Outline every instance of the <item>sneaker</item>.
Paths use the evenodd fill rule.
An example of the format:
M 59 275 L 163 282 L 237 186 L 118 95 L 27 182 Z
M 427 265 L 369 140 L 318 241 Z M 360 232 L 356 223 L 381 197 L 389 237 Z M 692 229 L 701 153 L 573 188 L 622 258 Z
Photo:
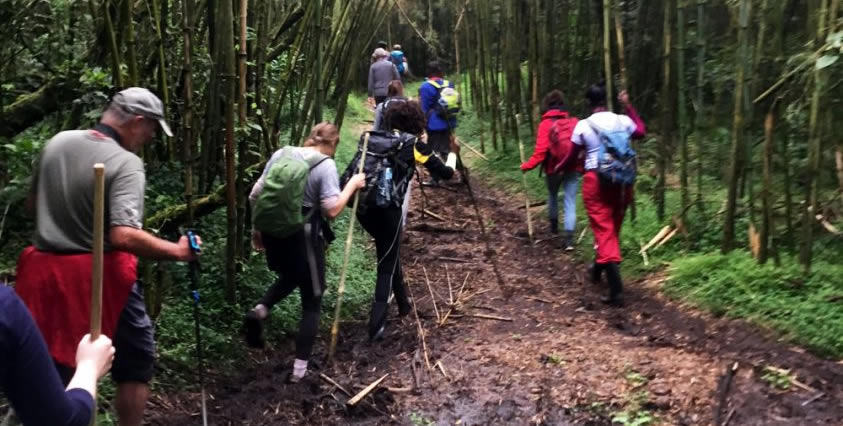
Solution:
M 247 345 L 254 348 L 265 348 L 265 342 L 263 336 L 263 321 L 258 317 L 256 312 L 252 310 L 245 315 L 244 324 Z
M 299 377 L 294 374 L 292 370 L 290 370 L 285 380 L 286 384 L 296 384 L 300 382 L 307 376 L 307 372 L 306 371 L 304 376 Z

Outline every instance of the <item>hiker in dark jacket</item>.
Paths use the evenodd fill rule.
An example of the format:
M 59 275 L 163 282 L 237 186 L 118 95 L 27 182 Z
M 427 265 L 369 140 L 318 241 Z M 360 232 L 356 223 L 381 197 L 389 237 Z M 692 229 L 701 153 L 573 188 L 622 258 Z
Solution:
M 642 139 L 646 133 L 645 125 L 631 104 L 625 90 L 620 93 L 618 99 L 626 114 L 616 114 L 606 108 L 607 94 L 605 84 L 600 83 L 591 86 L 587 91 L 585 96 L 593 112 L 588 118 L 579 121 L 573 133 L 572 138 L 576 152 L 583 150 L 585 154 L 583 186 L 582 190 L 585 207 L 594 236 L 595 260 L 589 271 L 592 282 L 598 283 L 605 271 L 610 294 L 601 300 L 606 304 L 621 305 L 623 288 L 619 265 L 622 260 L 620 246 L 620 233 L 626 208 L 634 199 L 633 187 L 629 185 L 621 185 L 606 181 L 598 175 L 599 153 L 603 142 L 599 132 L 610 132 L 625 133 L 632 139 Z
M 564 189 L 563 205 L 564 209 L 564 238 L 563 243 L 566 251 L 573 250 L 573 238 L 576 221 L 576 198 L 578 186 L 579 174 L 583 171 L 580 162 L 571 162 L 563 170 L 555 171 L 556 166 L 565 161 L 564 155 L 571 151 L 571 134 L 578 119 L 570 117 L 564 102 L 563 93 L 558 90 L 553 90 L 544 97 L 541 120 L 536 135 L 536 145 L 531 158 L 520 166 L 522 171 L 527 171 L 541 165 L 546 177 L 548 192 L 548 199 L 547 204 L 551 234 L 558 234 L 558 203 L 557 199 L 560 186 Z
M 263 174 L 253 188 L 249 197 L 253 205 L 265 187 L 266 177 L 274 163 L 284 155 L 291 155 L 300 159 L 315 155 L 328 156 L 311 168 L 306 181 L 302 204 L 303 211 L 310 215 L 305 227 L 285 238 L 279 238 L 253 230 L 253 246 L 258 250 L 265 250 L 268 267 L 278 274 L 278 278 L 255 307 L 246 314 L 245 323 L 247 344 L 254 347 L 263 347 L 263 322 L 268 316 L 273 306 L 291 294 L 297 288 L 301 291 L 302 317 L 296 342 L 296 353 L 292 372 L 288 378 L 288 382 L 298 382 L 305 374 L 318 330 L 321 306 L 321 296 L 325 288 L 325 250 L 334 236 L 326 219 L 334 219 L 342 212 L 356 190 L 363 187 L 365 177 L 361 173 L 351 176 L 345 188 L 340 190 L 336 167 L 333 157 L 339 142 L 339 130 L 331 123 L 320 123 L 314 127 L 302 147 L 285 147 L 275 153 L 267 163 Z M 291 154 L 283 150 L 294 150 Z
M 0 389 L 9 400 L 19 419 L 25 426 L 89 426 L 93 412 L 97 380 L 111 368 L 115 350 L 110 339 L 102 334 L 97 340 L 91 341 L 90 335 L 85 335 L 78 344 L 75 355 L 77 367 L 73 376 L 65 390 L 46 345 L 45 341 L 29 311 L 12 289 L 0 282 Z
M 445 180 L 454 177 L 459 147 L 454 143 L 445 164 L 434 154 L 430 145 L 423 141 L 425 117 L 417 101 L 392 102 L 385 113 L 385 119 L 394 130 L 390 132 L 370 131 L 364 172 L 369 176 L 366 189 L 361 191 L 357 217 L 364 229 L 375 238 L 377 257 L 377 276 L 374 298 L 369 320 L 368 331 L 371 339 L 378 339 L 384 335 L 390 291 L 394 294 L 400 316 L 408 315 L 411 308 L 404 283 L 400 260 L 400 253 L 402 222 L 402 206 L 407 195 L 407 188 L 416 170 L 416 163 L 423 165 L 433 176 Z M 390 167 L 392 183 L 388 199 L 378 198 L 380 172 L 369 170 L 385 163 Z M 361 139 L 357 154 L 344 173 L 343 178 L 358 170 L 364 134 Z
M 389 83 L 394 80 L 402 80 L 396 67 L 389 59 L 389 52 L 381 48 L 377 48 L 374 54 L 375 62 L 370 65 L 368 80 L 368 95 L 370 103 L 374 102 L 374 106 L 384 101 L 387 96 Z
M 392 80 L 388 87 L 388 92 L 386 100 L 378 104 L 375 110 L 373 129 L 378 130 L 387 131 L 391 130 L 387 122 L 383 118 L 385 108 L 393 101 L 406 101 L 407 99 L 404 95 L 404 88 L 402 82 L 398 80 Z

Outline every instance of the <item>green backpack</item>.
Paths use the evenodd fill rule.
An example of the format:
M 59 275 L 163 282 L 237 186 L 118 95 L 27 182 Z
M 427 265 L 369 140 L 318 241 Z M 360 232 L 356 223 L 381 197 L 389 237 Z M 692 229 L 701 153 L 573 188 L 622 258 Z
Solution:
M 298 158 L 293 155 L 293 149 L 289 147 L 284 147 L 279 157 L 264 176 L 264 187 L 257 199 L 254 207 L 252 217 L 254 228 L 277 238 L 284 238 L 293 234 L 303 228 L 310 215 L 305 216 L 302 212 L 304 194 L 308 176 L 310 171 L 319 164 L 330 157 L 315 152 L 306 154 L 304 160 Z

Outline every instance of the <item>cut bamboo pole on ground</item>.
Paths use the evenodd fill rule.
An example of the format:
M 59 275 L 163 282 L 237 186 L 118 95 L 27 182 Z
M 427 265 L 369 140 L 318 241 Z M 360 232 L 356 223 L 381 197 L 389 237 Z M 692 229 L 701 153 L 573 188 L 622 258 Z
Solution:
M 350 254 L 353 237 L 353 233 L 356 214 L 359 202 L 359 192 L 355 191 L 353 205 L 348 227 L 347 237 L 345 245 L 344 256 L 337 292 L 334 321 L 333 322 L 331 332 L 331 337 L 328 354 L 329 361 L 332 361 L 335 354 L 339 328 L 339 323 L 341 315 L 341 306 Z M 367 132 L 364 137 L 361 157 L 358 169 L 358 173 L 362 173 L 369 141 L 369 133 Z
M 348 401 L 346 404 L 350 406 L 353 406 L 361 400 L 379 385 L 389 374 L 388 372 L 362 390 Z
M 431 366 L 429 360 L 424 332 L 417 309 L 416 300 L 413 294 L 412 289 L 408 281 L 407 286 L 408 292 L 410 293 L 411 301 L 413 306 L 413 310 L 417 325 L 417 329 L 422 348 L 425 365 L 428 371 L 431 371 Z
M 436 317 L 438 323 L 441 319 L 440 314 L 436 303 L 436 299 L 429 280 L 427 272 L 425 267 L 423 265 L 423 271 L 427 287 L 430 293 L 433 306 Z

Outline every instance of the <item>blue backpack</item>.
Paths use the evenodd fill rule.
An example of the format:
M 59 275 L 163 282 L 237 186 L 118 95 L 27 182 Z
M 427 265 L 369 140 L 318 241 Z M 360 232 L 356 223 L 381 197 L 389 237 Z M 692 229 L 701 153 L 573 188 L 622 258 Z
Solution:
M 398 50 L 393 50 L 390 55 L 390 60 L 396 67 L 399 73 L 400 74 L 404 74 L 405 70 L 404 63 L 404 55 L 402 51 Z
M 590 119 L 585 120 L 591 128 L 597 133 L 601 141 L 601 145 L 598 152 L 597 167 L 597 172 L 601 179 L 614 184 L 631 185 L 635 182 L 637 165 L 636 164 L 636 153 L 632 148 L 630 142 L 630 134 L 624 130 L 615 130 L 607 131 L 594 124 Z

